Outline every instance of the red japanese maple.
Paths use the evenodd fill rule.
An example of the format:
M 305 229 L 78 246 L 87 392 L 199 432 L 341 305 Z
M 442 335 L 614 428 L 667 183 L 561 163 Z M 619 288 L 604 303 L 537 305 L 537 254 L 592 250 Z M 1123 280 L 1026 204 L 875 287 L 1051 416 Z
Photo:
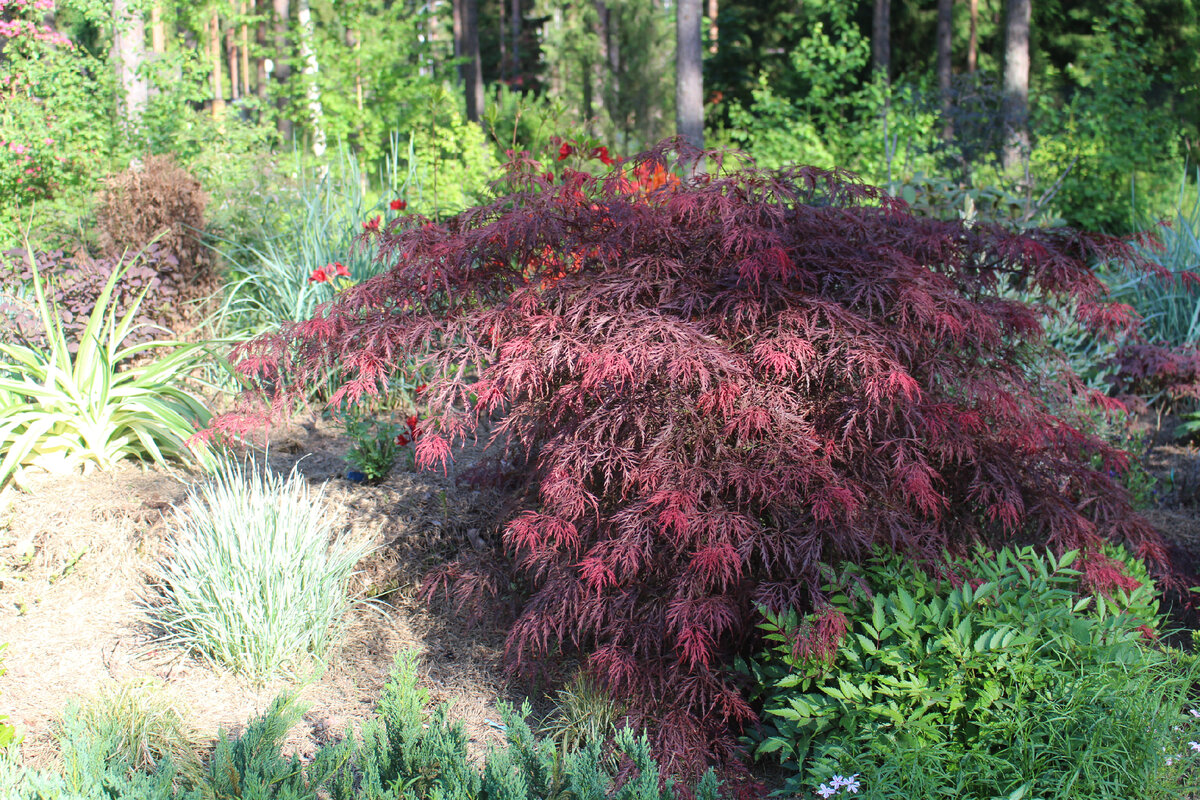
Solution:
M 1107 472 L 1123 455 L 1082 431 L 1059 410 L 1078 388 L 1038 367 L 1050 354 L 1041 342 L 1042 311 L 1000 294 L 1007 286 L 1087 303 L 1098 330 L 1112 325 L 1092 258 L 1138 258 L 1121 240 L 1060 229 L 1024 232 L 913 217 L 901 203 L 843 173 L 802 167 L 776 172 L 723 168 L 720 154 L 706 153 L 710 173 L 688 176 L 697 152 L 680 156 L 671 142 L 599 178 L 579 173 L 556 185 L 528 158 L 510 165 L 511 194 L 438 225 L 407 218 L 378 236 L 379 258 L 393 269 L 341 294 L 314 317 L 243 348 L 242 369 L 320 381 L 331 366 L 344 382 L 333 404 L 375 391 L 411 354 L 423 354 L 432 378 L 422 397 L 430 409 L 415 448 L 422 466 L 443 465 L 456 441 L 490 419 L 493 440 L 510 462 L 525 464 L 526 507 L 505 522 L 504 541 L 532 590 L 508 635 L 508 656 L 519 670 L 564 650 L 582 654 L 597 677 L 655 721 L 661 752 L 695 758 L 729 756 L 733 731 L 754 717 L 723 667 L 752 644 L 758 608 L 822 607 L 823 563 L 865 558 L 877 544 L 929 559 L 977 540 L 1025 539 L 1096 554 L 1101 540 L 1124 540 L 1161 567 L 1162 544 Z M 823 653 L 836 630 L 832 619 L 811 647 Z

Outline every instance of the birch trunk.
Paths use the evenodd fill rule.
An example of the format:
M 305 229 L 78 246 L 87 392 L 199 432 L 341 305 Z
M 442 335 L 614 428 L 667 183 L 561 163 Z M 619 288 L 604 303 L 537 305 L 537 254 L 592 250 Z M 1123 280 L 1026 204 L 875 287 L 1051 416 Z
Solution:
M 319 81 L 319 66 L 317 56 L 313 47 L 314 27 L 309 0 L 297 0 L 297 19 L 299 27 L 299 38 L 302 73 L 304 77 L 307 107 L 312 135 L 312 152 L 319 159 L 324 156 L 326 149 L 326 137 L 323 125 L 323 117 Z

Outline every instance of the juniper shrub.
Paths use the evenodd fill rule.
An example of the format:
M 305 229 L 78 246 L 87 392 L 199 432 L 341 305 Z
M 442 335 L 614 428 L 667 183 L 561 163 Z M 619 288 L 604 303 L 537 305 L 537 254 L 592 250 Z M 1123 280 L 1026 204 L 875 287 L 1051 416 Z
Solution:
M 416 458 L 425 467 L 445 467 L 453 441 L 472 435 L 484 420 L 509 463 L 524 463 L 525 508 L 506 520 L 503 540 L 531 591 L 508 634 L 507 656 L 519 671 L 566 651 L 580 654 L 603 686 L 657 723 L 657 747 L 680 765 L 734 755 L 732 733 L 755 717 L 724 667 L 752 646 L 759 605 L 776 612 L 824 606 L 822 564 L 866 559 L 877 545 L 927 560 L 977 541 L 1023 540 L 1098 555 L 1104 540 L 1121 540 L 1162 570 L 1163 546 L 1110 473 L 1127 459 L 1060 411 L 1081 388 L 1069 373 L 1042 368 L 1052 354 L 1042 340 L 1043 309 L 1001 295 L 1014 287 L 1051 303 L 1072 299 L 1096 334 L 1137 321 L 1109 304 L 1089 262 L 1115 257 L 1150 269 L 1122 240 L 1061 229 L 1015 233 L 1002 227 L 914 217 L 902 203 L 844 173 L 805 167 L 763 172 L 717 153 L 681 152 L 677 141 L 628 160 L 597 176 L 569 169 L 556 177 L 525 155 L 511 161 L 505 196 L 439 224 L 409 215 L 367 232 L 391 270 L 341 294 L 313 317 L 242 348 L 241 370 L 316 382 L 332 366 L 343 380 L 334 405 L 375 392 L 410 354 L 423 354 L 431 372 Z M 254 416 L 228 415 L 216 430 L 240 431 Z M 691 170 L 702 154 L 710 172 Z

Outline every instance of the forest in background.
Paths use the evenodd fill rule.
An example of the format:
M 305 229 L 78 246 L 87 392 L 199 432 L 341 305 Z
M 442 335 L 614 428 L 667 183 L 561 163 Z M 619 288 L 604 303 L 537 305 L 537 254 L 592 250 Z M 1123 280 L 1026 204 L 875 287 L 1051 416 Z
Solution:
M 385 174 L 421 176 L 427 205 L 449 213 L 481 199 L 508 149 L 552 154 L 551 137 L 584 139 L 615 154 L 633 154 L 676 132 L 677 59 L 701 60 L 703 85 L 687 95 L 703 118 L 703 144 L 741 148 L 769 168 L 796 163 L 845 168 L 933 205 L 991 204 L 1017 220 L 1056 219 L 1091 230 L 1124 231 L 1132 228 L 1131 197 L 1149 215 L 1166 215 L 1200 147 L 1200 29 L 1194 0 L 1063 2 L 1059 0 L 864 0 L 860 2 L 757 0 L 335 0 L 227 0 L 198 3 L 163 0 L 0 0 L 0 239 L 11 247 L 25 228 L 37 238 L 80 228 L 77 217 L 101 178 L 151 154 L 171 153 L 219 198 L 214 211 L 246 213 L 220 199 L 263 189 L 264 153 L 301 156 L 291 169 L 353 155 L 365 182 Z M 699 48 L 677 51 L 679 9 L 702 15 Z

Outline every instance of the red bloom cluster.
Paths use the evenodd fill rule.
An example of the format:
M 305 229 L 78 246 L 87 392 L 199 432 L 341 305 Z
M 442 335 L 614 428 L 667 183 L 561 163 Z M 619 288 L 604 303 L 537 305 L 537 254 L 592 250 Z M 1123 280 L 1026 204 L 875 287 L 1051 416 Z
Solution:
M 313 270 L 308 279 L 308 283 L 323 283 L 331 280 L 335 277 L 349 277 L 350 274 L 348 268 L 340 262 L 334 262 Z
M 417 427 L 420 418 L 416 415 L 410 415 L 406 420 L 406 424 L 408 428 L 408 435 L 400 434 L 395 438 L 395 443 L 402 447 L 407 445 L 410 441 L 415 442 L 420 437 L 420 432 Z
M 591 157 L 598 159 L 604 164 L 610 166 L 616 163 L 616 159 L 610 156 L 606 146 L 600 146 L 592 150 Z
M 370 220 L 362 224 L 364 231 L 371 232 L 375 232 L 379 231 L 380 225 L 381 217 L 377 215 Z
M 404 211 L 407 205 L 406 201 L 401 199 L 394 199 L 389 205 L 389 209 L 396 211 Z
M 558 162 L 564 160 L 575 152 L 575 148 L 565 142 L 559 148 Z

